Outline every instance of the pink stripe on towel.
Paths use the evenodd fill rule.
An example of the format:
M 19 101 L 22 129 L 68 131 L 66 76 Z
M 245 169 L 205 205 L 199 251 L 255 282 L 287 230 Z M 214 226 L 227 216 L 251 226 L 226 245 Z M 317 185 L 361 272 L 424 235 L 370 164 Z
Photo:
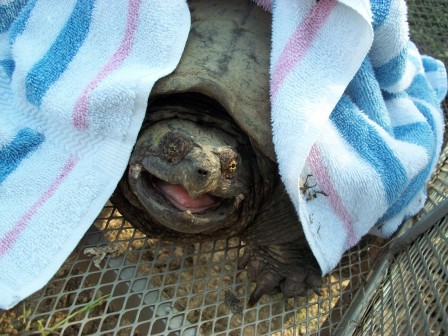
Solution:
M 73 119 L 74 126 L 79 130 L 87 129 L 88 123 L 87 119 L 88 115 L 89 95 L 99 84 L 103 80 L 123 63 L 129 54 L 132 48 L 138 24 L 139 11 L 142 0 L 129 0 L 126 31 L 118 49 L 115 52 L 108 62 L 104 67 L 97 75 L 87 86 L 77 101 L 74 108 Z
M 353 222 L 345 206 L 337 193 L 334 188 L 329 175 L 323 163 L 321 154 L 315 144 L 312 148 L 308 159 L 315 177 L 324 192 L 328 195 L 328 199 L 337 216 L 340 218 L 347 233 L 347 242 L 350 247 L 355 245 L 358 241 L 355 235 L 353 228 Z
M 70 157 L 66 164 L 64 166 L 61 173 L 57 177 L 50 186 L 32 206 L 20 219 L 15 225 L 0 241 L 0 257 L 4 255 L 14 244 L 17 240 L 24 229 L 26 228 L 27 224 L 41 207 L 52 197 L 62 183 L 67 177 L 73 169 L 78 161 L 76 158 Z
M 313 41 L 320 30 L 327 20 L 332 10 L 336 4 L 336 0 L 321 0 L 315 4 L 315 5 L 308 16 L 306 18 L 296 29 L 291 36 L 281 54 L 272 74 L 271 91 L 271 96 L 275 97 L 284 79 L 295 65 L 304 57 L 310 48 Z
M 256 3 L 258 5 L 264 9 L 265 11 L 272 12 L 272 0 L 254 0 Z

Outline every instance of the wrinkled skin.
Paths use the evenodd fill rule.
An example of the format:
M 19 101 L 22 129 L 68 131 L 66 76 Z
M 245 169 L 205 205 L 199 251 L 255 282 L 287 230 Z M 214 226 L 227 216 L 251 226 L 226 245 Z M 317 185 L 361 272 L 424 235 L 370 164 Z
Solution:
M 244 253 L 238 261 L 238 268 L 247 270 L 248 278 L 257 285 L 249 300 L 249 304 L 255 304 L 262 295 L 282 292 L 286 298 L 304 294 L 309 289 L 317 290 L 321 283 L 318 266 L 308 247 L 293 207 L 278 176 L 275 164 L 252 148 L 249 141 L 230 121 L 217 119 L 194 106 L 190 106 L 184 95 L 179 101 L 182 106 L 165 105 L 165 101 L 154 103 L 150 114 L 154 120 L 147 123 L 140 135 L 130 160 L 129 167 L 113 197 L 112 201 L 129 221 L 143 232 L 166 239 L 187 242 L 224 238 L 239 234 L 246 243 Z M 221 108 L 211 105 L 217 116 L 226 112 Z
M 148 117 L 133 151 L 128 169 L 114 194 L 113 200 L 132 224 L 144 232 L 165 239 L 188 242 L 224 238 L 236 235 L 251 223 L 259 208 L 262 196 L 266 194 L 271 184 L 262 182 L 259 165 L 264 166 L 261 170 L 272 169 L 274 165 L 263 159 L 258 160 L 252 150 L 250 141 L 232 122 L 200 111 L 211 108 L 217 115 L 225 113 L 221 106 L 210 104 L 200 104 L 178 97 L 174 99 L 179 105 L 173 104 L 171 98 L 153 101 L 148 112 Z
M 112 197 L 113 202 L 130 223 L 148 235 L 179 242 L 194 242 L 240 236 L 246 245 L 238 263 L 239 269 L 246 269 L 249 279 L 257 284 L 249 300 L 252 305 L 264 294 L 283 293 L 285 297 L 304 295 L 307 289 L 317 289 L 321 284 L 319 267 L 308 246 L 293 206 L 278 175 L 271 130 L 269 84 L 271 16 L 252 1 L 232 0 L 188 0 L 192 21 L 190 34 L 179 64 L 173 73 L 159 80 L 152 89 L 145 120 L 127 170 Z
M 213 232 L 224 227 L 233 225 L 236 220 L 235 215 L 238 211 L 241 203 L 247 195 L 253 178 L 249 172 L 249 159 L 241 155 L 237 150 L 237 142 L 228 134 L 218 129 L 201 126 L 189 120 L 169 119 L 150 125 L 142 135 L 130 163 L 128 179 L 131 189 L 147 212 L 153 214 L 154 220 L 170 229 L 185 233 Z
M 241 233 L 242 237 L 246 243 L 245 252 L 238 262 L 238 269 L 246 268 L 249 279 L 257 284 L 249 300 L 249 304 L 254 305 L 262 295 L 280 292 L 287 298 L 305 295 L 307 290 L 311 289 L 320 295 L 319 289 L 323 283 L 319 267 L 308 245 L 300 226 L 293 206 L 279 178 L 278 177 L 276 186 L 263 205 L 255 218 L 254 223 Z

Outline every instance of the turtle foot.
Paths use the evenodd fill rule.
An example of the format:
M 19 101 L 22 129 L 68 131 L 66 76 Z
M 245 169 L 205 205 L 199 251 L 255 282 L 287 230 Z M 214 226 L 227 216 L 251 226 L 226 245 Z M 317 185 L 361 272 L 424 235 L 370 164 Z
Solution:
M 244 254 L 240 258 L 238 264 L 239 269 L 246 269 L 248 278 L 257 284 L 249 299 L 249 305 L 255 305 L 264 294 L 272 295 L 281 291 L 286 299 L 287 298 L 306 295 L 307 290 L 311 289 L 319 295 L 320 293 L 319 289 L 322 284 L 322 279 L 318 265 L 314 257 L 308 249 L 304 250 L 299 248 L 293 242 L 289 244 L 279 245 L 255 246 L 246 246 Z

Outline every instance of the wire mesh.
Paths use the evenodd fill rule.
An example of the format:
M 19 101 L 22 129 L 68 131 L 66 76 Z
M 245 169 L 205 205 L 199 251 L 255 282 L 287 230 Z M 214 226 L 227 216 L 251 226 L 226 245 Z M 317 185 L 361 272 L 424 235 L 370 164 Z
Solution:
M 32 307 L 33 312 L 28 319 L 30 330 L 36 330 L 39 319 L 44 328 L 50 328 L 70 314 L 84 307 L 94 299 L 108 293 L 112 294 L 103 304 L 84 315 L 80 315 L 67 322 L 57 331 L 65 335 L 212 335 L 298 335 L 316 332 L 321 335 L 331 334 L 331 330 L 369 269 L 374 256 L 379 250 L 371 238 L 347 253 L 341 262 L 340 267 L 327 277 L 322 297 L 310 294 L 305 298 L 300 298 L 285 300 L 279 295 L 272 297 L 266 296 L 254 307 L 248 307 L 246 301 L 253 287 L 247 280 L 244 272 L 236 270 L 236 260 L 243 246 L 238 238 L 190 245 L 176 245 L 151 239 L 131 228 L 110 204 L 105 207 L 92 228 L 58 273 L 42 291 L 27 300 L 27 305 Z M 235 313 L 225 296 L 227 289 L 237 298 L 240 312 Z M 99 258 L 93 259 L 88 252 L 98 252 Z
M 356 331 L 355 335 L 391 335 L 448 335 L 448 327 L 447 305 L 448 299 L 448 274 L 446 266 L 448 262 L 448 217 L 445 217 L 407 249 L 395 257 L 385 281 L 381 284 L 361 325 Z
M 386 275 L 381 282 L 362 319 L 356 321 L 358 326 L 353 334 L 357 335 L 448 335 L 448 273 L 447 269 L 448 259 L 448 216 L 445 216 L 431 228 L 405 249 L 394 255 Z M 419 47 L 421 52 L 430 54 L 442 60 L 447 64 L 448 58 L 448 1 L 408 1 L 411 32 L 411 37 L 415 40 L 420 42 Z M 448 150 L 446 144 L 441 155 L 438 168 L 429 186 L 428 199 L 417 219 L 421 219 L 448 197 L 448 166 L 447 162 Z M 443 104 L 447 116 L 447 100 Z
M 247 305 L 247 300 L 254 285 L 247 281 L 246 272 L 236 270 L 237 259 L 245 247 L 238 238 L 194 244 L 178 245 L 150 238 L 135 230 L 109 202 L 80 243 L 50 282 L 41 290 L 20 304 L 12 312 L 0 312 L 0 333 L 15 334 L 22 332 L 32 335 L 51 330 L 64 335 L 302 335 L 332 335 L 358 292 L 364 285 L 385 243 L 382 239 L 367 237 L 344 255 L 338 267 L 325 278 L 321 297 L 309 292 L 306 297 L 284 300 L 281 295 L 264 296 L 254 308 Z M 416 334 L 448 334 L 447 319 L 448 275 L 446 266 L 448 257 L 448 226 L 446 217 L 403 252 L 395 256 L 385 278 L 358 324 L 355 333 L 359 335 Z M 412 40 L 416 41 L 422 53 L 430 54 L 448 63 L 448 2 L 444 0 L 418 1 L 408 1 Z M 428 213 L 447 197 L 448 191 L 448 150 L 446 145 L 438 169 L 429 186 L 428 200 L 421 215 Z M 92 306 L 92 302 L 106 294 L 110 295 L 98 305 Z M 3 327 L 8 318 L 14 322 Z

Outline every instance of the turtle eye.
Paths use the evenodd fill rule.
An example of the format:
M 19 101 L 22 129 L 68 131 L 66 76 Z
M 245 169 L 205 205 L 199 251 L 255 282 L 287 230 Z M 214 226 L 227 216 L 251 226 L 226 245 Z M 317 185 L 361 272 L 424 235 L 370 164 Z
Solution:
M 228 165 L 228 166 L 227 170 L 231 173 L 232 173 L 236 172 L 237 168 L 237 161 L 235 160 L 231 160 Z
M 168 147 L 167 155 L 168 154 L 170 156 L 176 156 L 177 150 L 176 145 L 174 144 L 170 144 Z
M 160 143 L 161 151 L 166 161 L 170 163 L 179 163 L 182 159 L 188 152 L 192 148 L 193 144 L 192 139 L 179 132 L 174 131 L 166 134 L 162 139 Z
M 222 173 L 226 179 L 230 179 L 233 178 L 238 169 L 238 158 L 237 154 L 233 149 L 229 148 L 225 148 L 220 154 L 221 167 Z

